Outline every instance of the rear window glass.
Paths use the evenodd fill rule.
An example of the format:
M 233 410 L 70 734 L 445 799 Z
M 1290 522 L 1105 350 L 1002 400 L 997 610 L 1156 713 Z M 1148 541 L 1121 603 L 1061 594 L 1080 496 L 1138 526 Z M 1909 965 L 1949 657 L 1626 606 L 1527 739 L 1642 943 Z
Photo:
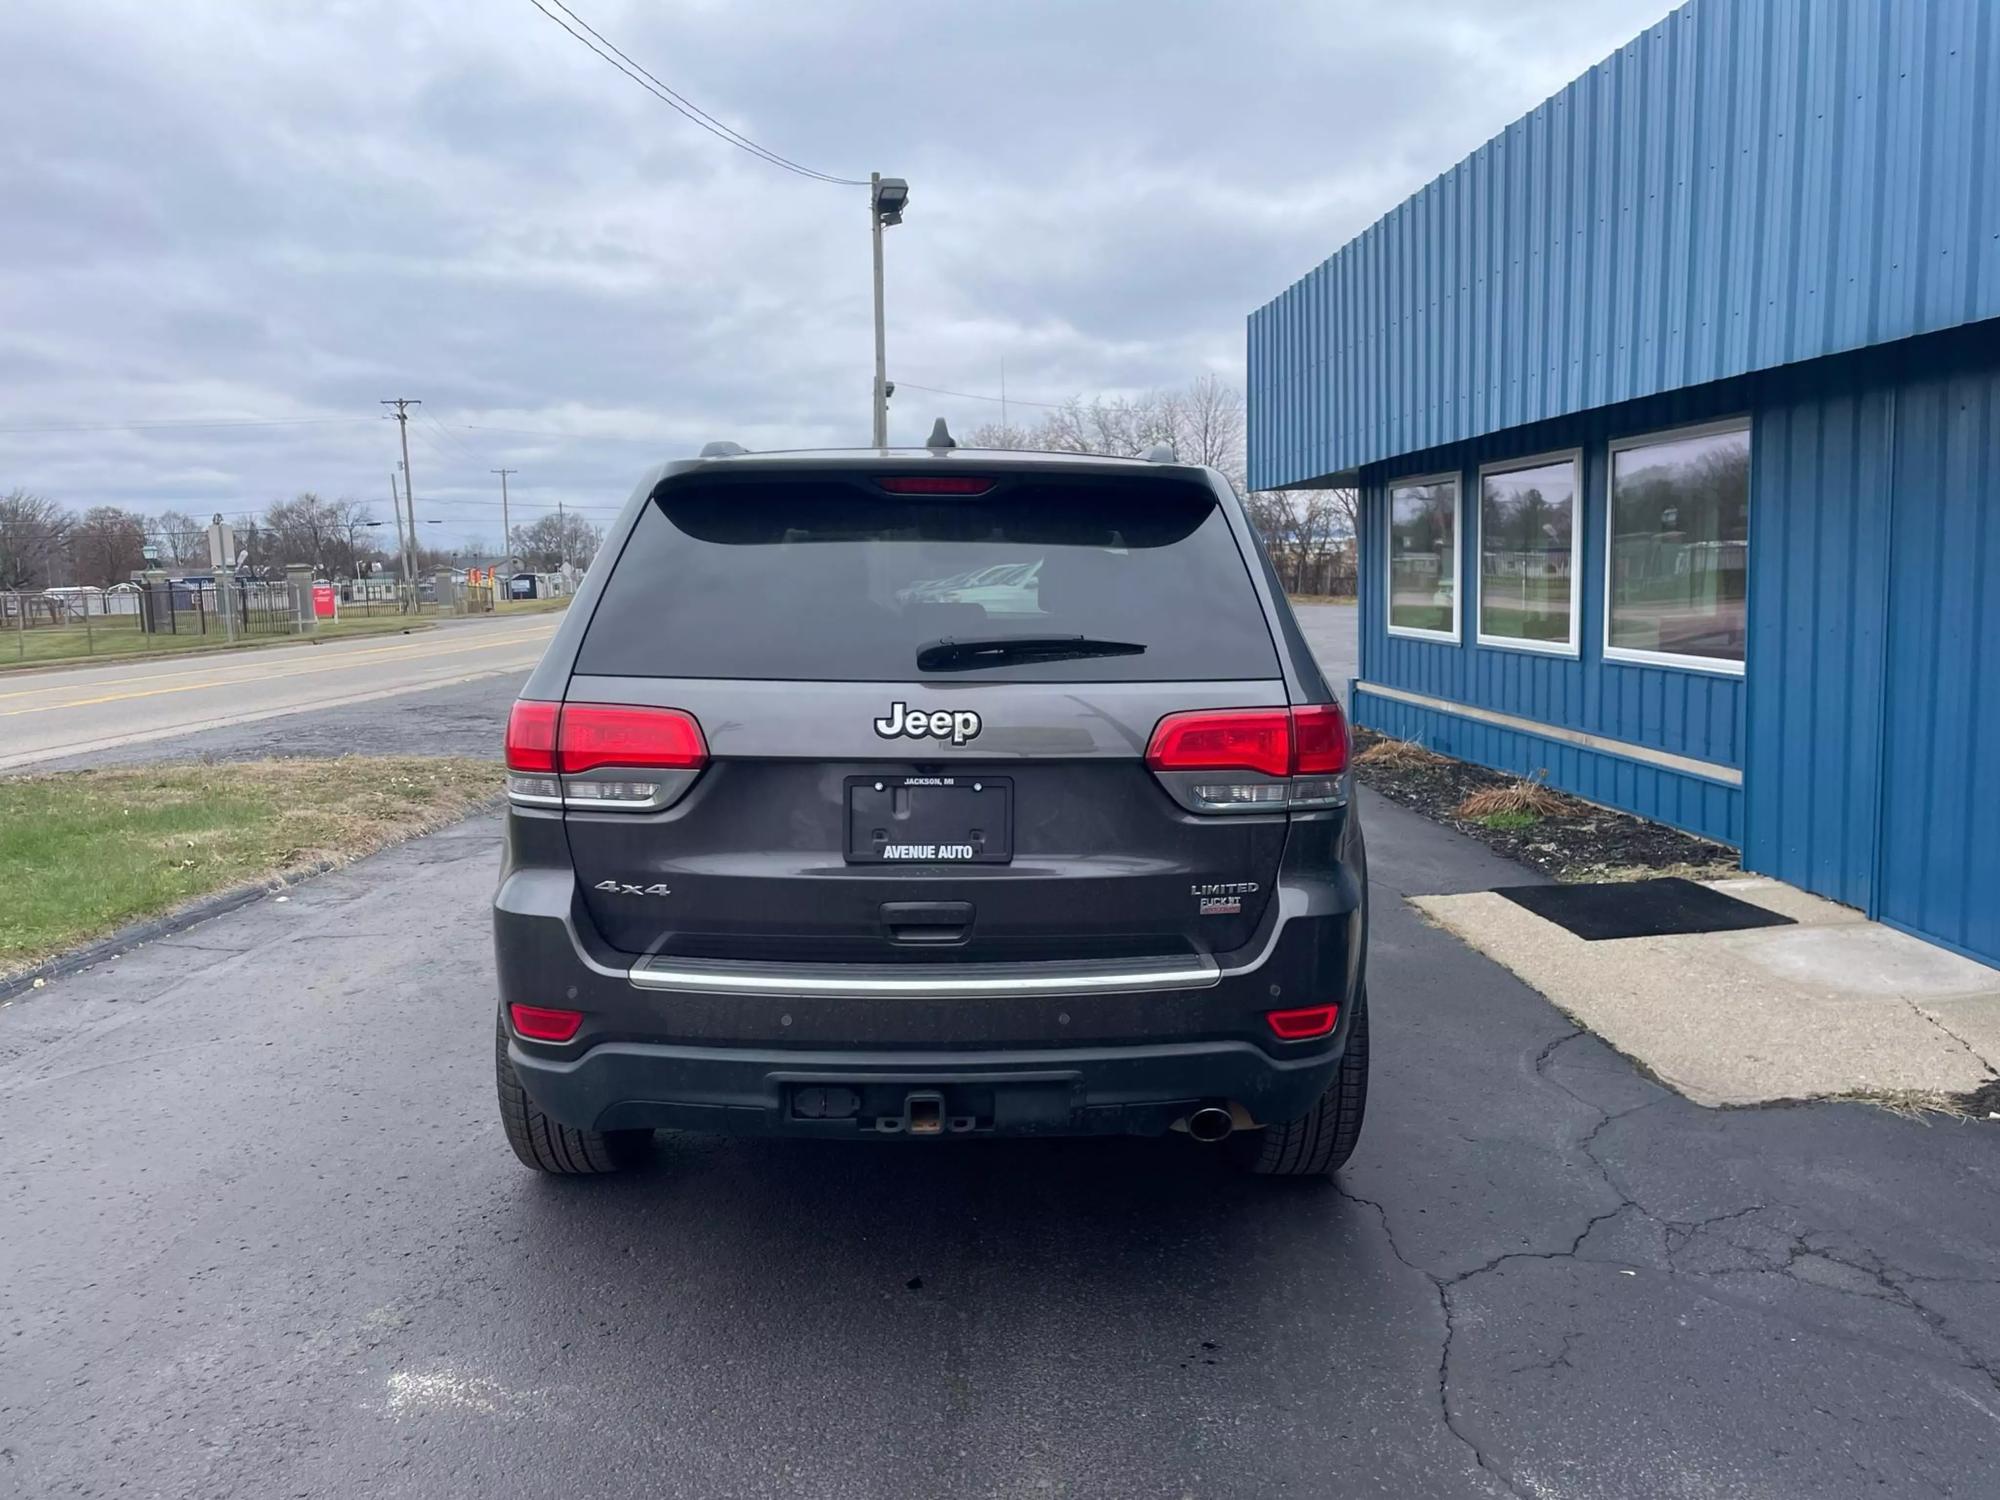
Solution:
M 1156 681 L 1278 677 L 1274 645 L 1239 550 L 1213 495 L 1196 486 L 1159 480 L 999 481 L 989 496 L 891 496 L 861 475 L 854 480 L 670 485 L 643 513 L 613 570 L 580 649 L 575 671 L 593 675 L 815 680 Z M 1062 661 L 986 652 L 945 672 L 919 669 L 918 653 L 939 643 L 1078 636 L 1145 649 Z

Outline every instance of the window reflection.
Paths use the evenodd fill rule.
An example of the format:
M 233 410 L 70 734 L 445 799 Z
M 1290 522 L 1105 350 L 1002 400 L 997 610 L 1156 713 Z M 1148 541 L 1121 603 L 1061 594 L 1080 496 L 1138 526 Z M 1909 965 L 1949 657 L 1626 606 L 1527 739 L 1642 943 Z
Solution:
M 1614 648 L 1737 663 L 1744 661 L 1750 436 L 1744 428 L 1622 446 L 1612 453 L 1609 645 Z
M 1434 482 L 1396 485 L 1390 489 L 1389 620 L 1392 629 L 1454 634 L 1456 630 L 1455 600 L 1458 570 L 1457 519 L 1457 481 L 1446 479 Z
M 1481 475 L 1479 630 L 1483 636 L 1547 645 L 1572 646 L 1571 611 L 1577 464 L 1571 457 L 1558 461 Z

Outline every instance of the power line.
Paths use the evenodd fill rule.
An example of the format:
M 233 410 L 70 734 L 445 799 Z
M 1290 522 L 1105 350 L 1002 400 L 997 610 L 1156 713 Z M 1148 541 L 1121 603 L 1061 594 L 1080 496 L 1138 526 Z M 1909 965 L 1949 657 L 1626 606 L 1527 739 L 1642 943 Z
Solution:
M 540 0 L 529 0 L 535 8 L 600 57 L 685 118 L 717 138 L 775 166 L 805 178 L 834 185 L 868 186 L 867 180 L 843 178 L 802 165 L 763 146 L 711 116 L 642 67 L 576 14 L 563 0 L 550 0 L 554 10 Z
M 442 436 L 447 440 L 458 454 L 479 463 L 486 463 L 486 456 L 477 452 L 467 443 L 454 434 L 428 410 L 419 414 Z
M 373 416 L 250 416 L 250 418 L 224 418 L 215 422 L 201 418 L 172 418 L 158 422 L 92 422 L 78 426 L 50 426 L 34 428 L 0 428 L 0 432 L 139 432 L 148 428 L 309 428 L 313 426 L 334 426 L 348 422 L 375 422 Z
M 905 380 L 898 380 L 896 384 L 899 390 L 907 389 L 962 399 L 976 400 L 1004 405 L 1017 405 L 1056 410 L 1063 410 L 1070 404 L 1030 400 L 1016 396 L 1000 396 L 951 390 L 931 387 Z

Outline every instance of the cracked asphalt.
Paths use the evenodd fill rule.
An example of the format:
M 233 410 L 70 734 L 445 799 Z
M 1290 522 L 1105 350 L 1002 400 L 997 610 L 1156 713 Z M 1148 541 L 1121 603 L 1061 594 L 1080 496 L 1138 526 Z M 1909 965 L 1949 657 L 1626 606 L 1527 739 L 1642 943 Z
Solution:
M 1374 1095 L 1358 1156 L 1334 1184 L 1246 1182 L 1193 1142 L 735 1142 L 664 1136 L 653 1167 L 620 1180 L 547 1182 L 518 1168 L 501 1139 L 490 1086 L 492 983 L 484 911 L 497 864 L 497 820 L 476 819 L 58 982 L 0 1012 L 0 1495 L 340 1496 L 1062 1496 L 1992 1497 L 2000 1489 L 2000 1133 L 1992 1123 L 1904 1118 L 1858 1104 L 1709 1112 L 1662 1088 L 1399 899 L 1531 879 L 1473 843 L 1362 793 L 1373 885 Z

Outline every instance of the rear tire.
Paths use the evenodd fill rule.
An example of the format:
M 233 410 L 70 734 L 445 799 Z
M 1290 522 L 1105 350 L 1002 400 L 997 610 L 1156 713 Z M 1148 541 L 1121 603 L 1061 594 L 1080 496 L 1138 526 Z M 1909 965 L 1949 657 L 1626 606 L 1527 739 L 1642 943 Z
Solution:
M 1358 1141 L 1365 1113 L 1368 1083 L 1368 1021 L 1365 990 L 1355 998 L 1347 1046 L 1334 1080 L 1305 1117 L 1294 1121 L 1236 1134 L 1226 1143 L 1243 1169 L 1255 1175 L 1278 1177 L 1320 1176 L 1336 1171 L 1349 1159 Z
M 603 1175 L 637 1163 L 646 1155 L 653 1136 L 650 1130 L 599 1131 L 573 1128 L 558 1122 L 537 1107 L 524 1088 L 508 1056 L 508 1033 L 503 1020 L 496 1030 L 496 1082 L 501 1119 L 510 1147 L 525 1166 L 553 1175 Z

